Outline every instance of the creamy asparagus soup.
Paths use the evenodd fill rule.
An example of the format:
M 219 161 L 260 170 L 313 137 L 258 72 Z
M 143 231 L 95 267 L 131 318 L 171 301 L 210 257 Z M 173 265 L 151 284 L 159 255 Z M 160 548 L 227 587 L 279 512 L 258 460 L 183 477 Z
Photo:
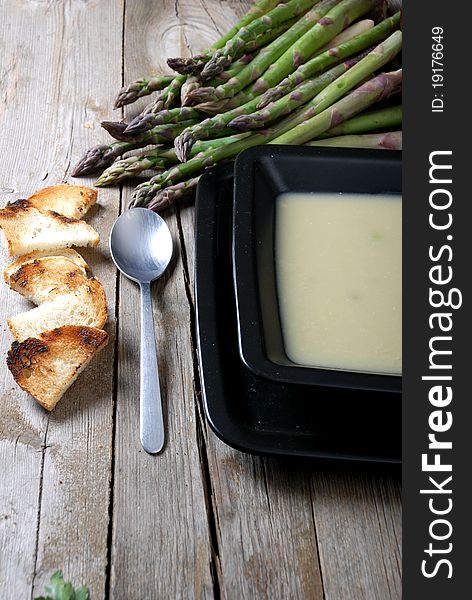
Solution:
M 290 360 L 301 365 L 380 373 L 401 374 L 402 313 L 401 292 L 401 195 L 287 193 L 277 197 L 275 255 L 279 305 L 285 350 Z

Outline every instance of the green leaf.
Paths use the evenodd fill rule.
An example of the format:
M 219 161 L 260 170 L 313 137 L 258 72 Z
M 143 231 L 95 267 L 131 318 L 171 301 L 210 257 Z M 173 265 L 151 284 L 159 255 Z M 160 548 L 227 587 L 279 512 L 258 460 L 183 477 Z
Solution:
M 33 600 L 89 600 L 89 592 L 87 586 L 82 586 L 75 591 L 71 583 L 64 581 L 62 571 L 56 571 L 51 577 L 49 585 L 45 586 L 45 592 L 49 595 L 45 597 L 43 596 L 37 597 Z
M 76 590 L 75 593 L 75 600 L 89 600 L 89 591 L 87 587 L 86 586 L 82 586 Z

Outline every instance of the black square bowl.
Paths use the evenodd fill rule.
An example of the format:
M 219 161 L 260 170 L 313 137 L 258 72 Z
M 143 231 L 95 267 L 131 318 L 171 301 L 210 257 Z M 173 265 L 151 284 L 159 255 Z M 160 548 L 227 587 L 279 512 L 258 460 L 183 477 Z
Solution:
M 401 152 L 378 150 L 342 149 L 269 145 L 251 148 L 239 154 L 235 166 L 235 189 L 233 221 L 233 272 L 236 296 L 240 355 L 247 367 L 256 374 L 277 382 L 319 385 L 399 393 L 401 389 L 401 376 L 358 372 L 301 366 L 292 362 L 285 353 L 278 304 L 274 255 L 275 219 L 275 201 L 279 194 L 292 192 L 401 193 L 402 183 Z

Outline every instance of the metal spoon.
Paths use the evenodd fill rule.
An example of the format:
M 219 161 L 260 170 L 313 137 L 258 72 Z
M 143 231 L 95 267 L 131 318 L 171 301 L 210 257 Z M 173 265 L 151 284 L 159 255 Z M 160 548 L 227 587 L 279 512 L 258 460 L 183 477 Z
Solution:
M 165 222 L 160 216 L 146 208 L 134 208 L 126 211 L 115 221 L 110 234 L 110 248 L 112 259 L 119 270 L 128 278 L 138 283 L 141 291 L 141 343 L 140 366 L 140 437 L 142 446 L 146 452 L 153 454 L 159 452 L 164 444 L 164 428 L 157 359 L 157 350 L 154 329 L 151 292 L 151 282 L 161 276 L 169 264 L 172 254 L 172 240 L 170 232 Z

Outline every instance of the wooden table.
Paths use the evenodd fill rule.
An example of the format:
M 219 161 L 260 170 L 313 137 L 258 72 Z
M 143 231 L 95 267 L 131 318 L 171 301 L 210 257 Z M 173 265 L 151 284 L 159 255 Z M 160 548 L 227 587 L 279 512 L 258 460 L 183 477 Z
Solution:
M 0 598 L 25 600 L 39 594 L 53 571 L 61 568 L 68 579 L 89 585 L 92 599 L 135 600 L 177 599 L 385 600 L 400 599 L 400 485 L 397 473 L 290 463 L 246 455 L 229 448 L 210 431 L 203 414 L 195 356 L 193 280 L 193 208 L 189 205 L 168 211 L 166 217 L 179 253 L 174 269 L 152 289 L 169 442 L 163 455 L 149 457 L 140 447 L 138 433 L 138 292 L 135 286 L 115 273 L 106 244 L 110 227 L 128 200 L 132 186 L 100 190 L 99 203 L 88 220 L 102 235 L 99 250 L 83 253 L 108 292 L 110 344 L 49 415 L 15 385 L 4 363 L 1 367 L 0 464 Z M 248 3 L 235 0 L 68 0 L 0 1 L 2 35 L 0 41 L 0 204 L 24 197 L 43 186 L 71 180 L 70 169 L 86 148 L 109 139 L 98 123 L 123 116 L 110 107 L 121 83 L 165 68 L 165 57 L 199 51 L 244 13 Z M 30 305 L 4 285 L 0 287 L 2 321 Z M 2 356 L 12 341 L 5 324 L 0 335 Z M 133 106 L 122 115 L 127 118 L 140 108 Z

